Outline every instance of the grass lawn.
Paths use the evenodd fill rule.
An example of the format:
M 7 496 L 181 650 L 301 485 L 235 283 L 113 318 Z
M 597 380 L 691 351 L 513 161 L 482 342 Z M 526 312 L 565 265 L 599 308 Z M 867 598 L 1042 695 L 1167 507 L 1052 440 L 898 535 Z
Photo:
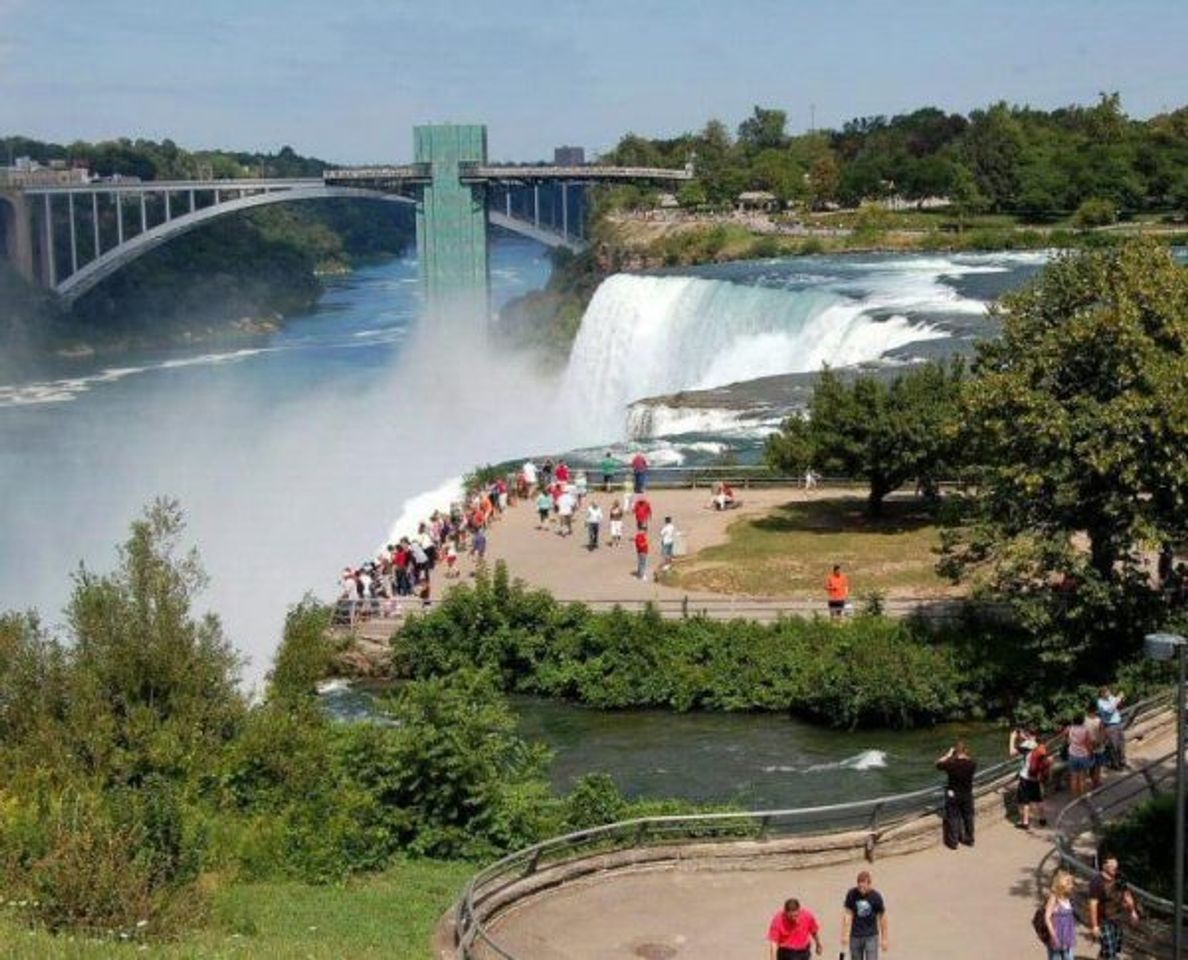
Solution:
M 942 596 L 960 592 L 933 572 L 940 540 L 938 526 L 920 502 L 911 497 L 886 501 L 883 516 L 874 521 L 866 515 L 866 498 L 840 497 L 783 505 L 765 516 L 742 519 L 729 526 L 727 543 L 709 547 L 679 562 L 670 581 L 682 588 L 731 594 L 821 598 L 824 580 L 834 563 L 842 564 L 849 577 L 855 598 L 875 589 L 889 596 Z
M 295 882 L 267 882 L 232 884 L 215 892 L 210 918 L 204 928 L 189 932 L 175 944 L 122 944 L 30 931 L 11 908 L 0 909 L 0 943 L 4 944 L 2 955 L 13 960 L 97 960 L 101 958 L 156 958 L 179 960 L 194 958 L 243 958 L 247 960 L 351 960 L 358 957 L 391 960 L 430 960 L 430 938 L 440 916 L 453 902 L 466 879 L 479 868 L 467 863 L 417 861 L 396 865 L 384 873 L 338 886 L 317 887 Z

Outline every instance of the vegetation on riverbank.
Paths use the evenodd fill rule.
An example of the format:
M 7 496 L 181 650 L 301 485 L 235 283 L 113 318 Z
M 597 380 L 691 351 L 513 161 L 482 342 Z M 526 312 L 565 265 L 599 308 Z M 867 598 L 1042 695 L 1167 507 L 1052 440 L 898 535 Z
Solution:
M 177 505 L 161 501 L 135 523 L 112 574 L 79 569 L 66 613 L 67 638 L 50 635 L 32 613 L 0 615 L 0 902 L 0 933 L 28 923 L 33 932 L 15 939 L 41 955 L 96 955 L 96 941 L 158 942 L 186 934 L 185 948 L 159 948 L 158 956 L 185 956 L 210 944 L 247 957 L 299 943 L 304 955 L 328 956 L 345 941 L 370 951 L 383 929 L 410 956 L 422 955 L 423 934 L 455 893 L 453 886 L 472 865 L 555 834 L 593 825 L 607 815 L 691 811 L 692 804 L 662 801 L 628 804 L 606 777 L 586 778 L 564 797 L 553 793 L 546 778 L 547 750 L 522 740 L 495 677 L 473 667 L 404 684 L 381 702 L 381 722 L 350 724 L 334 722 L 316 701 L 315 685 L 328 671 L 335 644 L 327 635 L 331 611 L 309 600 L 291 609 L 263 701 L 252 705 L 237 685 L 238 662 L 215 616 L 195 617 L 190 606 L 205 580 L 196 555 L 179 551 L 183 523 Z M 390 897 L 405 878 L 415 887 L 403 903 L 390 907 L 384 926 L 370 919 L 348 938 L 332 939 L 335 929 L 356 921 L 365 906 Z M 380 873 L 378 881 L 352 882 L 353 904 L 345 892 L 316 893 L 306 885 L 341 885 L 357 875 Z M 68 935 L 87 938 L 73 954 Z M 286 929 L 299 914 L 303 931 Z

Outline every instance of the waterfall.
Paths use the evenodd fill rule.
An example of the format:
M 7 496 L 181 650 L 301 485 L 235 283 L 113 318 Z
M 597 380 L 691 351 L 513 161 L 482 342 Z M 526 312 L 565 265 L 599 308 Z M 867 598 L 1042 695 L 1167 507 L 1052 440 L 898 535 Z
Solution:
M 793 289 L 685 276 L 611 276 L 600 285 L 586 311 L 562 381 L 563 406 L 577 436 L 592 442 L 624 437 L 627 405 L 640 398 L 694 389 L 703 389 L 772 375 L 819 370 L 823 364 L 838 367 L 876 360 L 888 351 L 912 342 L 948 336 L 944 331 L 894 311 L 944 300 L 945 309 L 961 311 L 968 304 L 939 282 L 940 270 L 904 271 L 903 264 L 857 294 L 835 278 Z

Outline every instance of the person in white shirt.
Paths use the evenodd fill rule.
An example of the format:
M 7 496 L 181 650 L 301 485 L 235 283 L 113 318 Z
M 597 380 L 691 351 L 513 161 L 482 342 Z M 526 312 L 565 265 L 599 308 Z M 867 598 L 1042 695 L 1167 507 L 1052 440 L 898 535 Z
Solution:
M 537 484 L 537 469 L 535 465 L 531 460 L 527 460 L 521 469 L 521 473 L 527 486 L 528 493 L 530 493 Z
M 595 502 L 591 501 L 587 509 L 586 521 L 588 536 L 588 549 L 592 551 L 598 548 L 600 529 L 603 518 L 603 513 L 601 507 Z
M 560 535 L 565 536 L 571 535 L 573 531 L 573 516 L 576 505 L 576 499 L 567 484 L 558 501 L 558 514 L 561 526 Z
M 673 560 L 676 530 L 671 517 L 666 515 L 664 524 L 660 532 L 660 537 L 662 560 L 660 569 L 663 571 L 671 568 Z

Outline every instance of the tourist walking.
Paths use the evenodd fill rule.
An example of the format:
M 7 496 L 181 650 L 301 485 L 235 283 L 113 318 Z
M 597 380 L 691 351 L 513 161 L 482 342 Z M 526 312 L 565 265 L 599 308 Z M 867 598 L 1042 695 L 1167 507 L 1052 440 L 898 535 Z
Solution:
M 839 618 L 843 615 L 849 595 L 849 583 L 848 578 L 842 570 L 841 566 L 835 564 L 830 575 L 826 579 L 825 587 L 828 599 L 828 606 L 831 618 Z
M 1076 918 L 1071 900 L 1073 889 L 1073 876 L 1066 871 L 1060 870 L 1054 875 L 1044 909 L 1044 918 L 1048 933 L 1047 950 L 1048 960 L 1075 960 L 1074 953 L 1077 943 Z
M 573 515 L 576 508 L 576 499 L 566 484 L 557 501 L 558 513 L 561 528 L 558 533 L 563 536 L 570 536 L 573 532 Z
M 851 960 L 878 960 L 880 946 L 883 951 L 889 950 L 889 938 L 887 918 L 884 900 L 879 892 L 873 888 L 870 871 L 863 870 L 857 874 L 856 886 L 850 889 L 845 896 L 843 906 L 841 943 L 843 950 L 848 947 Z
M 1119 770 L 1128 766 L 1126 760 L 1123 718 L 1120 709 L 1125 699 L 1124 693 L 1113 694 L 1108 685 L 1100 688 L 1099 696 L 1097 702 L 1098 713 L 1102 721 L 1110 764 L 1113 769 Z
M 817 477 L 810 466 L 806 471 L 804 479 L 804 485 L 806 490 L 814 489 L 817 485 Z
M 600 529 L 603 517 L 603 513 L 601 507 L 595 502 L 591 501 L 587 509 L 586 521 L 588 537 L 588 550 L 592 551 L 598 548 L 599 542 Z
M 662 560 L 660 568 L 660 572 L 665 572 L 672 568 L 675 545 L 676 528 L 670 516 L 665 516 L 664 525 L 660 531 L 660 539 Z
M 1038 741 L 1034 732 L 1026 727 L 1022 727 L 1012 732 L 1009 744 L 1010 757 L 1022 757 L 1017 782 L 1017 802 L 1020 818 L 1017 826 L 1025 830 L 1031 829 L 1031 813 L 1036 814 L 1040 826 L 1047 826 L 1043 789 L 1043 783 L 1049 772 L 1051 763 L 1046 746 Z
M 612 547 L 617 546 L 621 543 L 623 532 L 623 520 L 624 510 L 616 498 L 612 503 L 609 513 L 609 540 L 608 545 Z
M 642 452 L 638 452 L 634 457 L 632 461 L 632 469 L 634 484 L 634 493 L 645 493 L 648 475 L 648 462 Z
M 973 847 L 975 836 L 975 809 L 973 786 L 977 765 L 970 755 L 964 740 L 957 740 L 953 747 L 937 760 L 936 767 L 947 775 L 942 826 L 943 843 L 950 849 L 956 850 L 959 844 Z
M 612 455 L 611 451 L 607 450 L 605 455 L 600 464 L 604 492 L 610 492 L 612 487 L 615 475 L 619 468 L 619 463 Z
M 635 536 L 634 541 L 637 557 L 637 566 L 636 577 L 641 581 L 647 580 L 647 571 L 649 544 L 646 531 L 640 530 Z
M 797 898 L 789 898 L 771 920 L 768 932 L 769 960 L 809 960 L 812 954 L 810 944 L 815 947 L 815 951 L 819 956 L 822 952 L 818 921 L 809 909 L 801 906 Z
M 1118 861 L 1116 856 L 1108 855 L 1102 860 L 1100 872 L 1090 881 L 1088 895 L 1090 936 L 1100 942 L 1100 960 L 1111 960 L 1121 956 L 1123 937 L 1121 922 L 1125 915 L 1134 923 L 1138 923 L 1139 915 L 1137 903 L 1118 873 Z
M 547 529 L 550 514 L 553 507 L 553 499 L 547 490 L 542 488 L 537 496 L 535 501 L 539 519 L 536 529 Z
M 650 502 L 642 495 L 635 498 L 632 509 L 635 517 L 637 530 L 642 531 L 646 531 L 652 514 L 652 508 Z

